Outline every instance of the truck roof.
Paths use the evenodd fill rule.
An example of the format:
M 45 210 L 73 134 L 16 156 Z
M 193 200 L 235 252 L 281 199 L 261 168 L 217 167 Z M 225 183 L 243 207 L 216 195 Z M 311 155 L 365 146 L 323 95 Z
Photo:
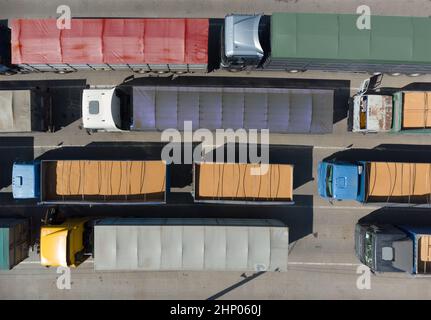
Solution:
M 49 161 L 43 160 L 41 164 L 42 186 L 42 201 L 53 202 L 95 202 L 142 202 L 161 203 L 165 201 L 166 191 L 166 163 L 160 160 L 154 161 L 134 161 L 82 160 L 61 160 Z
M 208 61 L 208 41 L 209 19 L 182 19 L 71 19 L 71 29 L 57 29 L 56 19 L 14 19 L 10 22 L 12 33 L 12 64 L 88 64 L 92 65 L 109 64 L 117 65 L 134 64 L 138 65 L 151 64 L 193 64 L 206 65 Z
M 84 128 L 99 129 L 105 129 L 111 131 L 116 131 L 120 130 L 115 121 L 114 112 L 121 111 L 113 109 L 121 106 L 115 106 L 113 101 L 115 92 L 115 88 L 111 88 L 109 89 L 84 89 L 82 99 L 82 116 Z
M 0 90 L 0 132 L 29 132 L 32 130 L 31 123 L 31 90 Z
M 431 60 L 431 39 L 428 35 L 431 31 L 431 19 L 423 17 L 381 16 L 371 15 L 371 30 L 361 30 L 357 28 L 358 15 L 346 14 L 298 13 L 274 13 L 271 17 L 271 55 L 275 58 L 334 60 L 341 61 L 364 61 L 378 63 L 392 63 L 396 62 L 429 64 Z
M 221 87 L 177 86 L 133 86 L 133 118 L 130 130 L 143 131 L 160 131 L 172 128 L 184 130 L 184 121 L 192 121 L 193 129 L 204 128 L 211 130 L 222 129 L 268 129 L 272 132 L 285 133 L 311 133 L 320 134 L 332 132 L 333 124 L 334 90 L 308 89 Z
M 253 175 L 252 168 L 257 168 L 260 166 L 255 164 L 235 163 L 221 163 L 204 162 L 195 164 L 195 178 L 194 183 L 195 199 L 201 201 L 219 201 L 228 200 L 239 201 L 243 200 L 256 201 L 276 201 L 291 202 L 293 199 L 293 165 L 285 164 L 268 164 L 269 168 L 267 173 L 263 175 Z
M 2 218 L 0 221 L 0 270 L 8 270 L 12 268 L 21 261 L 28 257 L 28 250 L 29 246 L 28 237 L 29 233 L 28 226 L 28 219 Z
M 367 162 L 367 201 L 372 202 L 385 201 L 390 202 L 413 203 L 431 203 L 431 164 L 423 163 L 380 162 Z
M 22 199 L 37 198 L 38 194 L 37 190 L 39 186 L 37 184 L 38 179 L 35 178 L 39 175 L 38 166 L 32 163 L 14 163 L 12 170 L 12 183 L 13 199 Z
M 288 248 L 289 242 L 288 228 L 278 221 L 261 219 L 257 220 L 247 219 L 171 219 L 120 218 L 116 219 L 104 219 L 96 222 L 94 229 L 94 265 L 96 270 L 194 270 L 233 271 L 287 271 Z

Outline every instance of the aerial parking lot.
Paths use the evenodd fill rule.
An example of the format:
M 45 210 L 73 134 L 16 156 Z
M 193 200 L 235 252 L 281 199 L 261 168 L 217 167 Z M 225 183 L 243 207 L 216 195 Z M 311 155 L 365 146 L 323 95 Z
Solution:
M 431 62 L 431 1 L 356 1 L 350 0 L 186 1 L 48 1 L 0 1 L 0 299 L 171 299 L 175 300 L 396 299 L 431 299 Z

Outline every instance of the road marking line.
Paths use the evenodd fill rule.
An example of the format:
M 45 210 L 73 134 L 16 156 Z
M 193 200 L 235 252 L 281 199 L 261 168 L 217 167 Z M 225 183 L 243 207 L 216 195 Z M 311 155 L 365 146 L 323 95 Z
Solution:
M 294 265 L 315 266 L 358 266 L 362 264 L 356 263 L 341 263 L 333 262 L 335 263 L 329 262 L 289 262 L 286 264 L 290 265 Z M 38 261 L 24 261 L 19 264 L 20 265 L 25 265 L 25 264 L 29 265 L 36 264 L 40 264 L 40 262 Z M 85 261 L 84 260 L 83 264 L 94 264 L 94 260 L 90 259 Z
M 322 262 L 288 262 L 288 265 L 295 265 L 314 266 L 352 266 L 356 267 L 362 265 L 358 263 L 340 263 Z

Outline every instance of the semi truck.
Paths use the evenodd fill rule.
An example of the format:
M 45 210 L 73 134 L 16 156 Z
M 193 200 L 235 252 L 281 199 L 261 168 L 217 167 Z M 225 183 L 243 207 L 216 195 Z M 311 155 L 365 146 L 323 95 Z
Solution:
M 40 204 L 55 204 L 98 205 L 108 204 L 110 205 L 123 204 L 133 205 L 138 204 L 165 204 L 167 195 L 170 189 L 169 170 L 165 162 L 161 160 L 148 161 L 74 160 L 39 160 L 28 163 L 14 163 L 12 171 L 12 190 L 14 199 L 33 199 Z
M 270 15 L 250 15 L 234 14 L 226 16 L 222 22 L 217 19 L 109 19 L 105 18 L 95 19 L 75 18 L 71 19 L 71 29 L 57 29 L 56 19 L 11 19 L 8 27 L 3 27 L 0 41 L 3 45 L 0 69 L 3 74 L 18 72 L 54 72 L 63 73 L 81 70 L 128 70 L 141 73 L 150 72 L 210 72 L 221 67 L 232 71 L 251 70 L 275 70 L 297 72 L 312 70 L 405 74 L 415 75 L 431 72 L 430 38 L 428 34 L 431 27 L 431 20 L 427 17 L 371 16 L 372 29 L 359 29 L 356 24 L 360 16 L 352 14 L 298 13 L 274 13 Z M 218 24 L 222 30 L 218 32 Z
M 30 224 L 28 219 L 20 218 L 0 218 L 0 270 L 9 270 L 27 258 L 29 254 L 30 244 Z
M 326 160 L 318 163 L 318 193 L 324 198 L 331 200 L 355 200 L 361 203 L 376 203 L 398 205 L 410 205 L 427 206 L 431 205 L 431 164 L 425 163 L 387 162 L 363 161 L 350 161 Z
M 192 194 L 195 202 L 200 203 L 256 204 L 270 205 L 287 204 L 293 204 L 293 165 L 287 164 L 264 164 L 242 163 L 200 162 L 195 162 L 193 168 L 193 189 Z M 267 171 L 257 175 L 258 170 L 265 170 L 263 166 L 267 166 Z
M 52 224 L 49 228 L 43 227 L 41 231 L 41 263 L 46 266 L 59 266 L 76 267 L 91 254 L 84 252 L 92 252 L 95 271 L 287 271 L 287 264 L 289 237 L 288 228 L 279 221 L 264 219 L 201 219 L 179 218 L 175 219 L 135 218 L 106 218 L 94 220 L 90 224 L 88 219 L 69 220 L 57 226 Z
M 395 225 L 364 223 L 357 223 L 355 230 L 355 252 L 358 259 L 372 271 L 376 273 L 393 272 L 405 272 L 416 277 L 425 276 L 431 275 L 431 228 L 424 226 Z
M 236 85 L 223 85 L 223 81 L 213 86 L 202 85 L 209 80 L 202 77 L 193 77 L 192 81 L 188 81 L 188 85 L 174 85 L 170 84 L 154 86 L 150 83 L 138 86 L 125 84 L 114 88 L 90 88 L 83 91 L 82 105 L 83 127 L 90 131 L 161 131 L 172 128 L 184 131 L 184 121 L 191 121 L 193 130 L 204 128 L 211 130 L 222 129 L 268 129 L 274 133 L 287 133 L 320 134 L 331 133 L 333 128 L 334 100 L 334 89 L 307 89 L 275 87 L 262 87 L 264 81 L 251 81 L 254 79 L 240 78 L 235 80 Z M 238 85 L 242 82 L 250 84 L 245 87 Z
M 402 90 L 390 88 L 378 88 L 381 82 L 382 75 L 376 75 L 369 79 L 365 80 L 357 94 L 350 99 L 349 117 L 352 124 L 352 131 L 366 133 L 390 132 L 397 133 L 427 133 L 431 132 L 431 91 L 420 91 Z
M 222 64 L 223 68 L 242 70 L 246 69 L 279 70 L 286 70 L 292 72 L 298 72 L 310 70 L 339 71 L 400 74 L 417 75 L 423 73 L 431 73 L 431 61 L 429 48 L 431 40 L 426 31 L 431 27 L 431 19 L 424 17 L 380 16 L 374 15 L 370 16 L 372 28 L 368 29 L 359 29 L 356 24 L 360 15 L 348 14 L 301 13 L 273 13 L 269 19 L 262 15 L 230 15 L 225 18 L 223 37 Z
M 11 90 L 0 90 L 0 133 L 17 132 L 47 131 L 50 132 L 54 131 L 52 116 L 52 98 L 48 91 L 35 88 L 33 89 Z

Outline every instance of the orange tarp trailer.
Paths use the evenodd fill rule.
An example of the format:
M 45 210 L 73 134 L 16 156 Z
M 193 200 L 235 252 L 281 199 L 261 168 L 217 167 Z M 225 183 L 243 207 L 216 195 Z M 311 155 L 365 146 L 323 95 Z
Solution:
M 369 162 L 367 165 L 368 178 L 367 195 L 369 198 L 378 197 L 387 197 L 385 198 L 396 197 L 417 198 L 423 197 L 426 203 L 431 196 L 431 164 L 423 163 L 409 163 L 387 162 Z
M 195 164 L 195 198 L 200 199 L 230 200 L 283 201 L 288 202 L 293 200 L 293 165 L 285 164 L 269 164 L 269 169 L 264 175 L 252 175 L 251 168 L 258 168 L 259 164 L 231 163 L 214 163 L 206 162 L 204 163 Z

